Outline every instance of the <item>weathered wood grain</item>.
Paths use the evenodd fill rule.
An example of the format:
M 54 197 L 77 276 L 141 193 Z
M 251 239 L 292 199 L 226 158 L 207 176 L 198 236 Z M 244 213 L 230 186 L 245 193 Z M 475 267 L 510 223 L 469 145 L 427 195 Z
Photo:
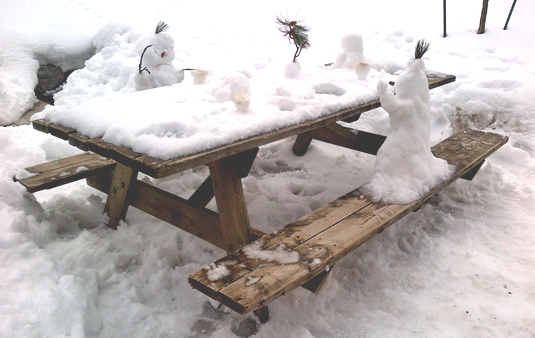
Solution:
M 217 205 L 223 235 L 223 239 L 227 244 L 226 252 L 233 252 L 238 249 L 247 244 L 252 240 L 252 235 L 249 218 L 243 194 L 243 188 L 240 175 L 235 170 L 236 164 L 232 163 L 232 158 L 226 158 L 209 163 L 210 173 Z
M 234 169 L 238 175 L 242 178 L 247 177 L 249 173 L 258 152 L 260 148 L 256 147 L 244 152 L 233 155 L 231 161 L 234 165 Z M 194 205 L 201 207 L 205 207 L 211 200 L 214 196 L 213 185 L 212 180 L 210 175 L 197 189 L 190 197 L 188 201 Z
M 137 171 L 120 163 L 117 163 L 113 175 L 104 211 L 109 217 L 108 227 L 116 229 L 120 220 L 124 220 L 127 212 L 130 200 L 132 196 L 129 193 L 130 184 L 137 179 Z
M 37 175 L 22 179 L 14 178 L 15 181 L 18 181 L 25 186 L 30 193 L 53 188 L 85 178 L 105 172 L 111 172 L 115 166 L 115 161 L 106 159 L 96 154 L 88 153 L 81 154 L 48 162 L 26 168 L 26 170 Z
M 248 258 L 242 251 L 219 260 L 215 264 L 226 264 L 231 272 L 229 276 L 217 281 L 208 280 L 204 269 L 190 276 L 190 284 L 194 287 L 242 314 L 266 305 L 274 299 L 291 291 L 319 274 L 370 238 L 424 203 L 432 196 L 479 164 L 484 159 L 507 142 L 508 138 L 492 133 L 476 133 L 469 131 L 458 133 L 443 143 L 434 147 L 434 151 L 451 163 L 456 165 L 456 171 L 451 178 L 431 190 L 419 200 L 405 205 L 394 205 L 371 202 L 357 190 L 344 196 L 340 199 L 348 204 L 349 210 L 354 203 L 354 210 L 338 221 L 332 220 L 319 231 L 301 231 L 298 236 L 294 230 L 296 221 L 272 234 L 267 235 L 260 239 L 263 250 L 268 250 L 283 244 L 286 249 L 298 252 L 300 258 L 298 263 L 288 264 L 269 263 Z M 306 228 L 314 225 L 314 220 L 329 218 L 329 212 L 321 209 L 299 220 Z M 247 283 L 254 279 L 255 283 Z M 332 208 L 333 213 L 338 209 Z
M 76 129 L 69 127 L 65 127 L 60 125 L 50 124 L 49 123 L 48 129 L 48 133 L 61 139 L 66 140 L 68 139 L 68 135 L 76 132 Z

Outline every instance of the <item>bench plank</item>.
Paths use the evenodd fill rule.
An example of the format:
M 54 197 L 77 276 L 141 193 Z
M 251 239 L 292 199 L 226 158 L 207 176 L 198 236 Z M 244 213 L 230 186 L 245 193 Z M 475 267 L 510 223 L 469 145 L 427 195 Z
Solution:
M 283 264 L 248 258 L 243 250 L 215 262 L 213 266 L 225 265 L 229 271 L 229 275 L 214 281 L 208 278 L 208 269 L 203 269 L 191 275 L 189 279 L 191 286 L 224 304 L 239 313 L 244 314 L 266 305 L 274 299 L 291 291 L 331 267 L 337 261 L 362 244 L 374 235 L 412 211 L 417 209 L 432 196 L 475 167 L 488 156 L 507 142 L 508 138 L 496 134 L 470 131 L 465 131 L 453 136 L 433 147 L 433 151 L 450 163 L 457 165 L 454 175 L 448 180 L 433 189 L 420 199 L 409 204 L 403 205 L 376 203 L 361 194 L 358 189 L 271 234 L 267 235 L 250 245 L 261 246 L 261 250 L 273 250 L 284 245 L 285 250 L 298 252 L 300 261 L 290 264 Z M 341 203 L 342 215 L 337 207 L 337 203 Z
M 26 168 L 26 170 L 37 175 L 21 179 L 15 177 L 14 180 L 19 182 L 27 188 L 28 192 L 33 193 L 39 191 L 56 187 L 82 179 L 105 172 L 111 172 L 117 163 L 113 160 L 104 158 L 99 155 L 90 153 L 83 153 L 77 155 L 44 163 Z

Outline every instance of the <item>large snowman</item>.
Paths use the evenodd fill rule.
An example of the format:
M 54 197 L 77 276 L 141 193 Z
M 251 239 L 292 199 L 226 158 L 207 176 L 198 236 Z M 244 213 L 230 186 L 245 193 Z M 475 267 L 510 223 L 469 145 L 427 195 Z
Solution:
M 381 80 L 377 86 L 382 107 L 388 112 L 391 128 L 391 132 L 378 152 L 373 175 L 371 179 L 361 190 L 371 196 L 373 200 L 399 204 L 409 203 L 419 198 L 452 174 L 453 168 L 445 161 L 434 156 L 430 149 L 430 109 L 429 102 L 430 96 L 427 78 L 424 72 L 425 65 L 421 57 L 428 47 L 425 42 L 419 41 L 417 51 L 424 43 L 425 49 L 420 55 L 416 53 L 416 58 L 409 60 L 407 70 L 400 74 L 394 86 L 395 94 L 388 90 L 388 84 Z
M 172 37 L 165 32 L 169 27 L 161 21 L 156 28 L 155 33 L 143 40 L 145 46 L 141 54 L 140 62 L 138 71 L 134 76 L 134 84 L 137 91 L 155 88 L 163 86 L 169 86 L 181 82 L 184 77 L 184 70 L 178 69 L 172 64 L 175 58 L 174 41 Z

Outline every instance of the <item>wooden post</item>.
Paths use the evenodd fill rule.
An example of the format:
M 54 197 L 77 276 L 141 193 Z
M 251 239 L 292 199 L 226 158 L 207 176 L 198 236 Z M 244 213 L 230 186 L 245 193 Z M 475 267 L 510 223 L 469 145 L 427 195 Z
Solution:
M 485 31 L 486 15 L 487 17 L 488 4 L 489 0 L 483 0 L 483 5 L 481 15 L 479 28 L 477 32 L 477 34 L 483 34 Z
M 240 176 L 236 171 L 232 161 L 232 157 L 229 157 L 209 163 L 210 173 L 219 214 L 223 239 L 227 244 L 227 252 L 232 253 L 249 243 L 252 238 L 252 233 L 248 214 L 243 193 L 243 189 Z
M 105 209 L 104 212 L 108 214 L 110 218 L 108 226 L 114 229 L 116 229 L 120 220 L 124 220 L 129 206 L 129 189 L 132 182 L 137 179 L 138 172 L 117 162 L 114 172 L 111 185 L 109 191 Z
M 443 0 L 443 37 L 445 37 L 447 36 L 446 23 L 446 0 Z
M 516 0 L 514 0 L 511 8 L 507 18 L 506 22 L 504 26 L 504 30 L 506 30 L 511 16 L 515 6 L 516 2 Z
M 298 135 L 295 143 L 293 149 L 293 153 L 297 156 L 303 156 L 306 152 L 312 140 L 312 137 L 310 132 L 306 132 Z

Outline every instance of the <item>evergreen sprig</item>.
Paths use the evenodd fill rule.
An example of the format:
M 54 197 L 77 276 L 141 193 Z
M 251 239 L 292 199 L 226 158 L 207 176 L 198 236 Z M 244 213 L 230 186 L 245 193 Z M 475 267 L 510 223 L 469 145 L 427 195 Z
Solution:
M 415 59 L 421 59 L 423 56 L 429 49 L 430 44 L 423 39 L 422 39 L 418 41 L 415 50 Z
M 165 31 L 169 29 L 169 27 L 165 22 L 161 21 L 160 20 L 156 27 L 155 32 L 155 34 L 158 34 Z
M 307 49 L 311 46 L 307 35 L 310 30 L 308 26 L 301 24 L 301 21 L 296 21 L 294 20 L 290 21 L 282 17 L 277 16 L 276 21 L 279 26 L 278 30 L 282 33 L 284 37 L 288 37 L 290 43 L 293 42 L 296 47 L 296 51 L 294 55 L 293 62 L 295 63 L 297 58 L 300 54 L 303 49 Z

